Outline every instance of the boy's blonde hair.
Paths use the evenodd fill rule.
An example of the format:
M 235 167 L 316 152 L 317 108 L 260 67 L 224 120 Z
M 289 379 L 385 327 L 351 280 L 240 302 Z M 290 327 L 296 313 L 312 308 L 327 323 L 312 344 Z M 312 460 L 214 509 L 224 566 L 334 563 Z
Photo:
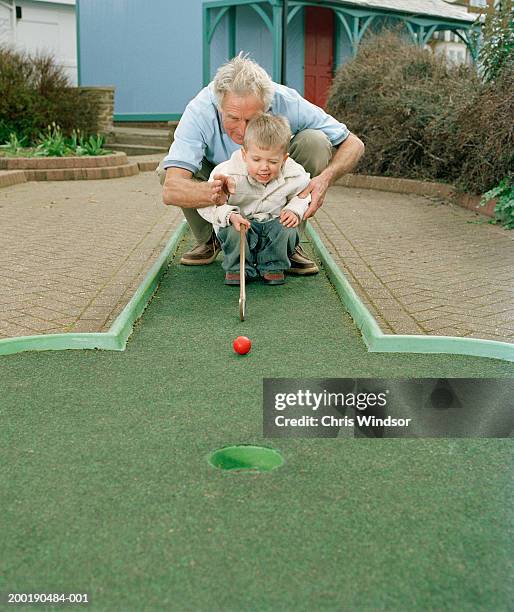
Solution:
M 292 134 L 288 120 L 284 117 L 267 113 L 263 113 L 249 121 L 245 131 L 243 146 L 247 151 L 250 144 L 252 143 L 263 149 L 267 150 L 281 147 L 284 152 L 288 151 L 290 141 Z

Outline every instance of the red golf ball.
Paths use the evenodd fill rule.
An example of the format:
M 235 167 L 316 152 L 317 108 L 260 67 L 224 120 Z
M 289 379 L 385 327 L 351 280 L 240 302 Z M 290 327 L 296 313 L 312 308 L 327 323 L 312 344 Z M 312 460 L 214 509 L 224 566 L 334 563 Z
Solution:
M 249 338 L 245 336 L 240 336 L 235 339 L 233 343 L 233 347 L 235 352 L 242 355 L 246 354 L 250 351 L 251 347 L 251 342 Z

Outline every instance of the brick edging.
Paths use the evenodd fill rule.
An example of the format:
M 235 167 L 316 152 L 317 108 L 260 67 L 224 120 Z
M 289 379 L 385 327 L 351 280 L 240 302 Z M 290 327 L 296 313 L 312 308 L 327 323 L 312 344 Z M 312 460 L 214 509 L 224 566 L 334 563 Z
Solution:
M 11 170 L 21 170 L 68 169 L 110 167 L 126 165 L 128 161 L 127 155 L 123 152 L 115 152 L 111 154 L 100 156 L 80 156 L 58 157 L 20 157 L 14 158 L 4 157 L 0 157 L 0 169 Z
M 136 162 L 138 165 L 140 172 L 155 172 L 160 162 L 160 160 L 158 161 L 140 161 Z
M 0 188 L 22 183 L 26 182 L 27 179 L 23 170 L 18 170 L 16 171 L 0 171 Z
M 462 207 L 490 217 L 494 217 L 495 199 L 483 207 L 479 206 L 480 196 L 464 193 L 459 193 L 454 186 L 441 183 L 398 178 L 376 176 L 355 174 L 347 174 L 336 181 L 336 185 L 354 188 L 371 189 L 392 192 L 410 194 L 441 197 L 450 201 Z
M 116 166 L 85 168 L 69 168 L 53 169 L 31 170 L 23 170 L 28 181 L 53 181 L 76 180 L 90 180 L 120 178 L 135 175 L 139 173 L 139 169 L 137 163 L 132 163 Z

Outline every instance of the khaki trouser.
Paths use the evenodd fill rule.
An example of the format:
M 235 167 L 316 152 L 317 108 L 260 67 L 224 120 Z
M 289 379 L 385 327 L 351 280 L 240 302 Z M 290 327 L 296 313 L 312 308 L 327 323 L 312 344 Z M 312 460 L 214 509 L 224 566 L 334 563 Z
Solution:
M 289 148 L 289 155 L 307 171 L 313 177 L 319 175 L 328 165 L 332 157 L 334 149 L 325 134 L 321 130 L 307 129 L 298 133 L 291 141 Z M 207 242 L 212 234 L 212 225 L 197 213 L 197 208 L 182 208 L 184 215 L 198 243 L 203 244 Z M 193 176 L 196 180 L 207 181 L 213 169 L 214 165 L 204 158 L 201 169 Z M 162 161 L 157 170 L 161 185 L 164 183 L 166 173 L 162 166 Z M 304 231 L 305 221 L 299 227 L 300 232 Z

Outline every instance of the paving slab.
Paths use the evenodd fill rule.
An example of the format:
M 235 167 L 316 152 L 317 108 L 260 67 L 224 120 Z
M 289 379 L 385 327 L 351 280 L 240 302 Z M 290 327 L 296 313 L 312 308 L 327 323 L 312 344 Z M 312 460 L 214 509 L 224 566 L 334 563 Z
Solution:
M 490 224 L 476 213 L 437 199 L 421 196 L 335 186 L 329 190 L 325 203 L 313 220 L 313 224 L 341 269 L 347 276 L 357 294 L 376 319 L 383 332 L 389 334 L 444 335 L 514 342 L 514 232 Z
M 337 186 L 330 189 L 325 203 L 313 220 L 313 225 L 359 296 L 386 334 L 448 335 L 514 342 L 514 233 L 489 224 L 475 213 L 428 197 Z M 132 296 L 183 217 L 179 208 L 162 206 L 161 188 L 153 171 L 122 179 L 75 182 L 24 183 L 0 190 L 0 223 L 3 229 L 3 247 L 0 253 L 0 338 L 37 334 L 89 331 L 107 331 Z
M 148 173 L 122 179 L 67 182 L 25 183 L 0 190 L 0 224 L 2 228 L 2 249 L 0 253 L 0 338 L 28 335 L 85 331 L 107 331 L 116 317 L 128 302 L 182 219 L 181 210 L 164 206 L 161 201 L 161 189 L 153 174 Z

